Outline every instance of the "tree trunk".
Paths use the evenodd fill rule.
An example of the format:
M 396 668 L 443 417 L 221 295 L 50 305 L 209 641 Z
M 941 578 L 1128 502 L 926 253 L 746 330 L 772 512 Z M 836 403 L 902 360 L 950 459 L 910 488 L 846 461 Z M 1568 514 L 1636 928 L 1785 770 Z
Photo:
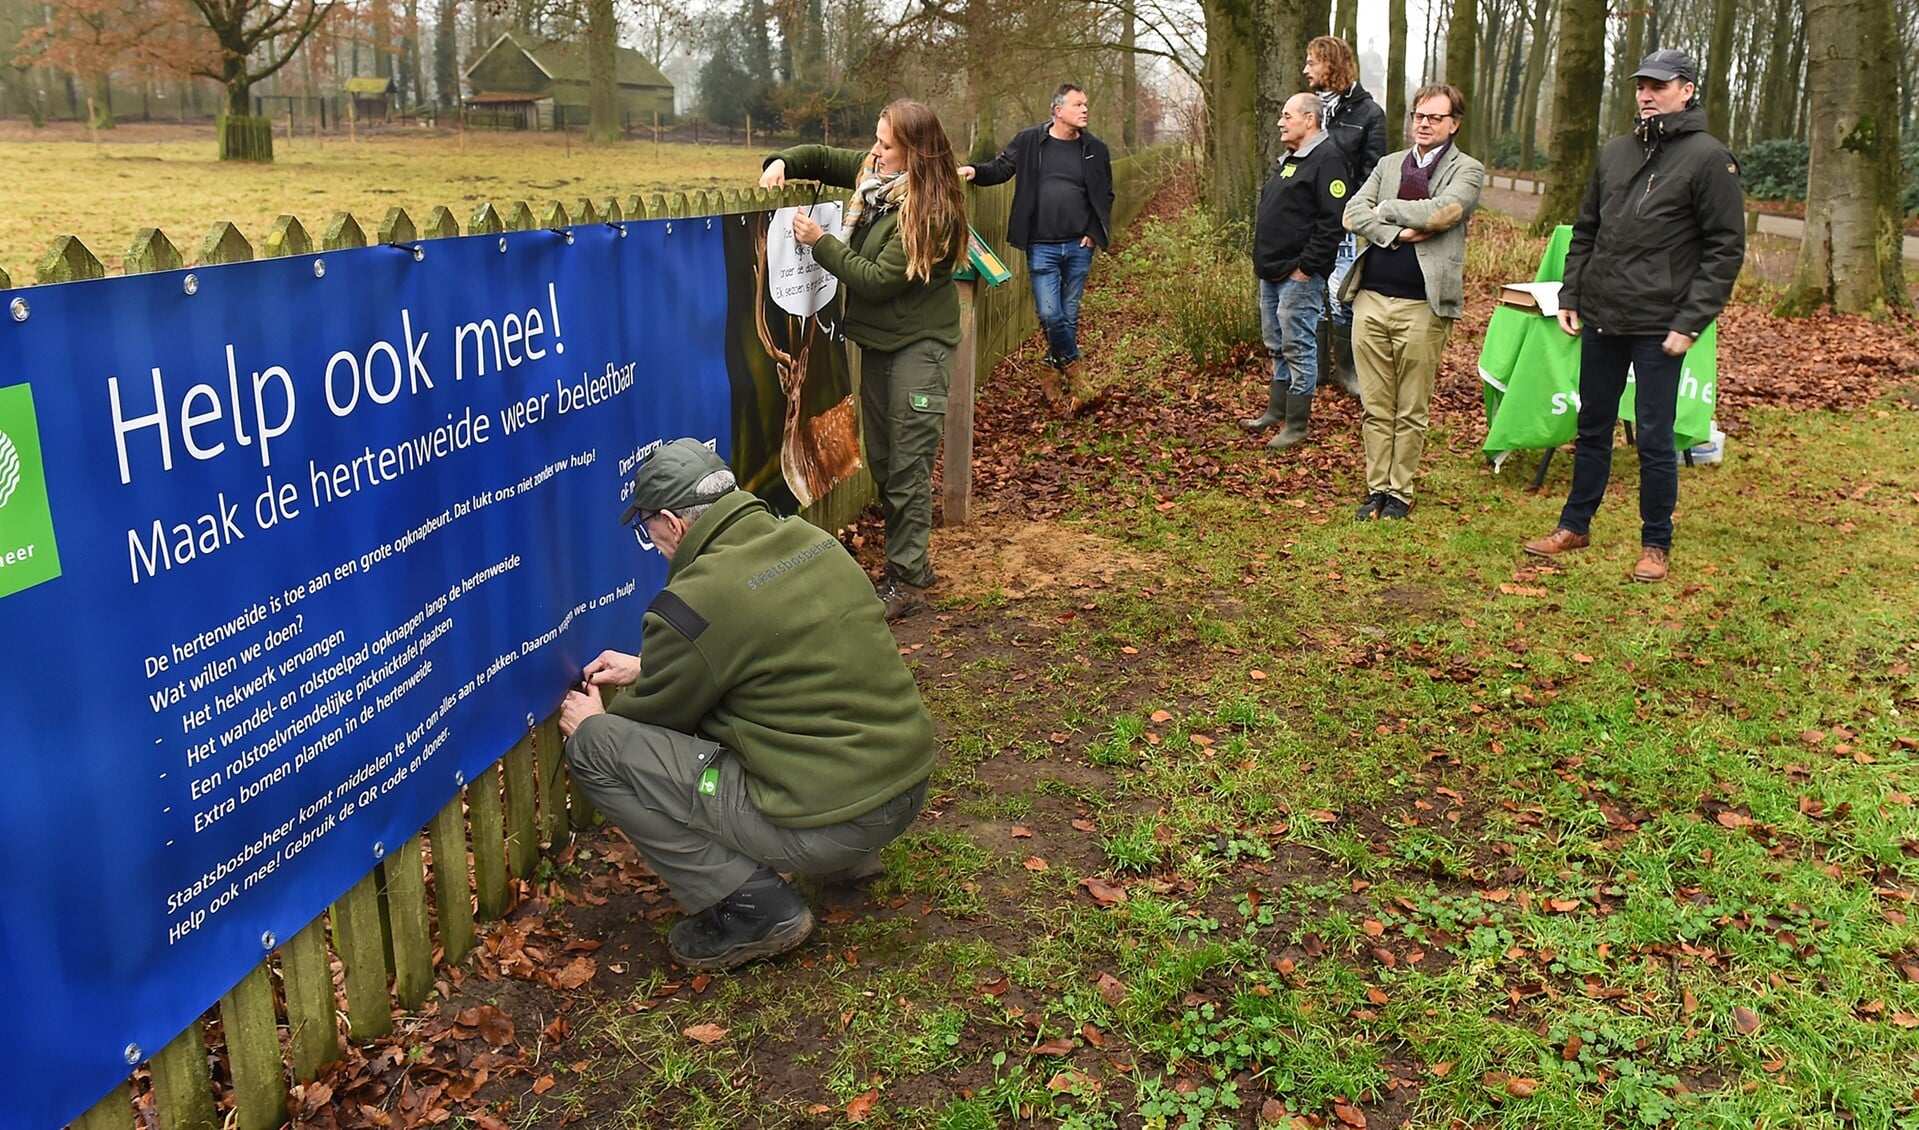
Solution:
M 1705 100 L 1709 133 L 1722 140 L 1729 140 L 1733 94 L 1730 70 L 1736 28 L 1737 4 L 1729 0 L 1718 0 L 1713 10 L 1713 22 L 1707 58 L 1699 89 Z
M 90 129 L 113 129 L 117 125 L 111 102 L 111 83 L 109 74 L 102 72 L 91 76 L 89 80 L 90 94 L 88 104 L 88 125 Z
M 1532 230 L 1540 235 L 1574 219 L 1596 161 L 1599 100 L 1593 96 L 1605 80 L 1604 40 L 1607 0 L 1564 0 L 1561 9 L 1549 152 L 1551 156 L 1547 189 Z
M 1137 40 L 1137 13 L 1129 4 L 1123 11 L 1120 94 L 1121 102 L 1121 133 L 1123 146 L 1128 153 L 1136 152 L 1139 147 L 1138 119 L 1139 95 L 1135 51 Z
M 613 0 L 587 0 L 586 48 L 588 67 L 588 117 L 587 138 L 589 142 L 603 144 L 616 141 L 621 137 L 620 105 L 616 75 L 618 30 Z
M 1384 85 L 1386 126 L 1389 151 L 1403 147 L 1408 114 L 1406 76 L 1408 19 L 1405 0 L 1388 0 L 1388 31 L 1387 72 Z
M 1646 25 L 1644 9 L 1635 8 L 1627 12 L 1624 33 L 1619 38 L 1615 69 L 1611 85 L 1612 107 L 1610 132 L 1615 135 L 1628 133 L 1632 130 L 1638 117 L 1635 81 L 1630 77 L 1643 57 Z
M 433 55 L 434 69 L 435 99 L 441 108 L 452 108 L 461 101 L 457 43 L 458 23 L 458 0 L 441 0 L 437 12 Z
M 1475 99 L 1475 79 L 1476 33 L 1478 22 L 1477 0 L 1452 0 L 1447 37 L 1445 64 L 1446 81 L 1460 90 L 1466 101 L 1468 112 L 1454 138 L 1454 145 L 1461 151 L 1470 153 L 1478 151 L 1479 143 L 1473 124 L 1480 111 Z
M 1794 0 L 1777 0 L 1772 27 L 1771 46 L 1760 88 L 1762 100 L 1758 128 L 1752 140 L 1758 141 L 1789 136 L 1792 113 L 1791 100 L 1795 97 L 1796 75 L 1789 73 L 1793 39 L 1796 33 L 1793 26 Z
M 1557 9 L 1556 0 L 1538 0 L 1532 20 L 1532 38 L 1524 83 L 1520 132 L 1521 151 L 1520 162 L 1521 170 L 1530 174 L 1534 168 L 1538 127 L 1538 108 L 1548 59 L 1546 48 L 1550 38 Z
M 1358 49 L 1357 34 L 1357 18 L 1358 0 L 1334 0 L 1333 9 L 1332 34 L 1344 40 L 1356 53 Z
M 1252 216 L 1264 165 L 1261 144 L 1258 5 L 1255 0 L 1201 0 L 1206 30 L 1206 55 L 1203 69 L 1206 109 L 1206 163 L 1203 195 L 1208 210 L 1220 221 Z
M 1883 316 L 1890 310 L 1912 309 L 1903 278 L 1898 121 L 1899 44 L 1891 0 L 1806 0 L 1806 33 L 1809 55 L 1807 88 L 1811 103 L 1811 165 L 1805 225 L 1794 281 L 1778 312 L 1799 315 L 1828 305 L 1836 312 Z

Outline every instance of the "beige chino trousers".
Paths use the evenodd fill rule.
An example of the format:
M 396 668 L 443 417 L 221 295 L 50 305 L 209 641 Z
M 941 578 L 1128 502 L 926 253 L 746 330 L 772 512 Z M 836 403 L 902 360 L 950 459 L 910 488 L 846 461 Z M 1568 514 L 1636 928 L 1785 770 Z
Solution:
M 1413 483 L 1426 441 L 1431 394 L 1453 320 L 1437 316 L 1426 300 L 1389 297 L 1361 288 L 1353 301 L 1352 341 L 1363 412 L 1362 434 L 1368 493 L 1385 493 L 1409 504 L 1413 501 Z

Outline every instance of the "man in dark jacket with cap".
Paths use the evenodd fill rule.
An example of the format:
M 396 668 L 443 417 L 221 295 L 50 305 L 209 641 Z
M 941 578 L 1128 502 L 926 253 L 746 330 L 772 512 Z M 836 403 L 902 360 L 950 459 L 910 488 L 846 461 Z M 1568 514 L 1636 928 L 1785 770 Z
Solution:
M 862 570 L 832 536 L 798 518 L 777 518 L 755 495 L 738 489 L 726 463 L 700 442 L 685 437 L 662 446 L 639 465 L 623 522 L 669 559 L 667 582 L 643 615 L 641 656 L 607 650 L 583 669 L 587 689 L 567 693 L 560 720 L 568 766 L 585 796 L 630 838 L 689 914 L 668 935 L 671 956 L 692 970 L 724 969 L 793 949 L 814 929 L 810 908 L 779 872 L 794 872 L 825 881 L 860 879 L 878 872 L 878 850 L 910 826 L 925 798 L 935 755 L 931 720 Z M 593 687 L 631 685 L 604 710 Z
M 1601 153 L 1581 206 L 1567 255 L 1558 318 L 1562 330 L 1581 339 L 1580 399 L 1572 485 L 1555 531 L 1523 545 L 1534 556 L 1552 558 L 1590 544 L 1589 528 L 1609 481 L 1613 435 L 1629 366 L 1634 374 L 1636 434 L 1640 465 L 1641 555 L 1631 575 L 1636 582 L 1662 582 L 1668 574 L 1678 482 L 1673 430 L 1679 381 L 1686 351 L 1726 304 L 1744 258 L 1744 204 L 1736 163 L 1724 144 L 1706 133 L 1705 112 L 1698 106 L 1696 64 L 1684 51 L 1653 51 L 1634 75 L 1641 118 L 1631 135 L 1609 141 Z

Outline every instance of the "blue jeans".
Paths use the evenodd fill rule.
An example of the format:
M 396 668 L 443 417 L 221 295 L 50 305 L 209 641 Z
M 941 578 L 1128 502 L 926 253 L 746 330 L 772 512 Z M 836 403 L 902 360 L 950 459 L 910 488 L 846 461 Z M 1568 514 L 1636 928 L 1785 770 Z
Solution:
M 1317 330 L 1324 311 L 1326 280 L 1318 275 L 1302 280 L 1259 281 L 1260 316 L 1262 341 L 1273 361 L 1272 383 L 1285 383 L 1293 395 L 1310 396 L 1316 388 L 1318 364 Z
M 1634 375 L 1636 427 L 1634 440 L 1639 453 L 1640 473 L 1641 544 L 1670 550 L 1678 485 L 1674 431 L 1677 391 L 1684 358 L 1668 356 L 1662 348 L 1665 335 L 1603 335 L 1588 327 L 1581 334 L 1580 401 L 1572 483 L 1558 526 L 1584 535 L 1603 498 L 1610 476 L 1614 432 L 1629 365 Z
M 1332 318 L 1336 325 L 1351 326 L 1353 318 L 1351 306 L 1343 303 L 1337 297 L 1341 284 L 1355 261 L 1357 252 L 1355 233 L 1347 232 L 1337 245 L 1334 265 L 1327 279 L 1328 295 Z
M 1027 255 L 1029 273 L 1039 322 L 1046 335 L 1049 361 L 1062 366 L 1080 357 L 1077 341 L 1079 312 L 1084 285 L 1093 264 L 1094 248 L 1075 242 L 1036 243 L 1029 247 Z

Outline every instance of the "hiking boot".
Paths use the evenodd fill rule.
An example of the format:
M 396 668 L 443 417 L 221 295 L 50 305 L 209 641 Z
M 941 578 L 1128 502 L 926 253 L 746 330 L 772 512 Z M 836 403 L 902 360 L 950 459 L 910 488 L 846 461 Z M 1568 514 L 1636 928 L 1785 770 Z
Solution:
M 1382 520 L 1404 520 L 1408 518 L 1411 508 L 1411 504 L 1394 496 L 1386 495 L 1379 508 L 1378 517 Z
M 1630 575 L 1635 582 L 1650 583 L 1662 582 L 1667 578 L 1669 570 L 1669 550 L 1654 546 L 1643 546 L 1640 559 Z
M 885 865 L 880 852 L 876 849 L 863 857 L 857 862 L 841 870 L 819 877 L 817 882 L 823 885 L 861 886 L 882 876 L 885 872 Z
M 1049 408 L 1057 414 L 1065 413 L 1068 409 L 1070 401 L 1063 385 L 1060 372 L 1052 367 L 1050 363 L 1041 370 L 1039 378 L 1042 395 Z
M 1525 542 L 1522 547 L 1523 551 L 1531 556 L 1552 559 L 1565 552 L 1590 546 L 1590 535 L 1577 533 L 1563 528 L 1559 528 L 1548 535 Z
M 814 929 L 814 917 L 804 898 L 769 867 L 761 866 L 745 883 L 712 907 L 681 920 L 669 932 L 668 947 L 673 959 L 690 970 L 709 971 L 732 969 L 747 962 L 784 953 L 802 944 Z
M 1266 443 L 1267 449 L 1276 451 L 1287 449 L 1307 438 L 1313 397 L 1313 393 L 1295 394 L 1287 392 L 1285 404 L 1285 424 L 1281 431 Z
M 1085 366 L 1081 358 L 1075 358 L 1059 367 L 1063 389 L 1063 403 L 1055 406 L 1063 418 L 1073 418 L 1080 413 L 1086 402 L 1085 392 L 1086 382 Z
M 1356 521 L 1365 521 L 1377 519 L 1380 515 L 1380 509 L 1383 501 L 1387 496 L 1382 492 L 1374 492 L 1368 496 L 1355 515 Z
M 1274 381 L 1270 386 L 1268 404 L 1264 413 L 1258 417 L 1242 419 L 1238 422 L 1243 429 L 1253 432 L 1262 431 L 1284 421 L 1289 390 L 1287 385 Z
M 925 610 L 928 606 L 923 587 L 909 584 L 895 578 L 889 578 L 876 592 L 883 605 L 885 620 L 894 621 L 905 618 Z

